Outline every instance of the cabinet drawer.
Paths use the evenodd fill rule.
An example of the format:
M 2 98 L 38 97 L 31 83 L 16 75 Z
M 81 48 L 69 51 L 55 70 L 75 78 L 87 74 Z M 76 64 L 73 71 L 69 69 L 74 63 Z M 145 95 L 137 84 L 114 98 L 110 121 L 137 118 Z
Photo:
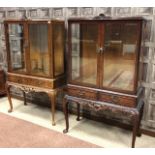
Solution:
M 52 89 L 53 87 L 53 82 L 52 80 L 48 80 L 43 78 L 36 78 L 25 76 L 17 75 L 19 76 L 15 75 L 8 75 L 8 81 L 16 83 L 21 84 L 29 85 L 39 87 Z
M 136 107 L 136 102 L 137 104 L 136 99 L 137 98 L 127 96 L 123 96 L 114 94 L 103 93 L 100 93 L 99 96 L 99 100 L 102 101 L 109 102 L 115 104 L 121 105 L 129 107 Z
M 71 88 L 67 88 L 67 91 L 68 95 L 75 96 L 75 97 L 79 97 L 83 98 L 96 100 L 97 98 L 97 93 L 94 91 L 85 90 L 81 89 Z

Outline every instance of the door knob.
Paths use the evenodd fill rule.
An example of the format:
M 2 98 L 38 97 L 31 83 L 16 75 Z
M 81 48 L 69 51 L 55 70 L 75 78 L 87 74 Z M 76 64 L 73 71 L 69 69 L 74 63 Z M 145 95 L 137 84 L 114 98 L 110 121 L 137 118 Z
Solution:
M 105 47 L 97 47 L 97 53 L 103 53 L 105 49 Z
M 99 50 L 102 55 L 103 51 L 104 53 L 105 47 L 100 47 Z

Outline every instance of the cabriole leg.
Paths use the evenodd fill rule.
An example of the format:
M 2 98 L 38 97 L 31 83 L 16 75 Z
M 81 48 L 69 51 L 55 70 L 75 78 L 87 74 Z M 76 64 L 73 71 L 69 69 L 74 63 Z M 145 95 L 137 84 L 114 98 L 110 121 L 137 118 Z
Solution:
M 64 98 L 63 101 L 63 109 L 65 117 L 66 127 L 67 128 L 63 130 L 63 133 L 67 133 L 69 128 L 69 124 L 68 115 L 68 102 L 66 98 Z
M 140 124 L 143 114 L 144 103 L 141 104 L 143 104 L 140 110 L 139 115 L 138 127 L 137 136 L 140 137 L 141 135 Z
M 13 111 L 13 106 L 11 98 L 10 91 L 11 85 L 7 85 L 9 84 L 7 82 L 6 85 L 5 85 L 8 98 L 9 102 L 10 108 L 8 111 L 9 113 Z
M 24 105 L 27 105 L 26 98 L 26 94 L 23 90 L 22 92 L 23 92 L 24 101 Z
M 75 120 L 80 121 L 80 105 L 81 104 L 77 103 L 77 119 Z
M 57 92 L 55 91 L 51 92 L 48 93 L 48 94 L 51 101 L 51 105 L 52 119 L 52 125 L 55 126 L 56 125 L 55 120 L 55 110 L 56 100 L 56 96 Z
M 132 143 L 132 148 L 136 147 L 135 146 L 136 137 L 138 129 L 139 115 L 140 114 L 136 114 L 132 117 L 134 117 L 133 120 L 133 130 Z

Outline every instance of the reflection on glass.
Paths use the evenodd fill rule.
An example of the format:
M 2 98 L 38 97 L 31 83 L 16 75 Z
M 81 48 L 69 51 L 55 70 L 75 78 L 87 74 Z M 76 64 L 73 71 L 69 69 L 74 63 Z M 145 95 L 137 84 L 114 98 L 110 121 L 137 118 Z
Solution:
M 29 27 L 29 31 L 30 49 L 30 54 L 31 70 L 32 74 L 44 76 L 48 76 L 49 74 L 49 62 L 48 45 L 48 26 L 45 24 L 30 24 Z
M 136 59 L 135 61 L 137 51 L 138 37 L 138 25 L 135 23 L 114 24 L 108 23 L 105 26 L 105 40 L 104 45 L 105 49 L 104 56 L 103 73 L 104 71 L 103 80 L 103 86 L 110 88 L 125 90 L 129 91 L 133 91 L 134 89 L 135 65 L 136 61 Z
M 10 24 L 8 25 L 9 35 L 9 43 L 11 62 L 11 67 L 13 71 L 19 71 L 17 72 L 24 71 L 25 71 L 25 63 L 24 61 L 25 57 L 23 47 L 23 25 L 21 24 Z
M 72 24 L 71 27 L 71 41 L 72 59 L 72 71 L 71 69 L 72 75 L 72 80 L 78 82 L 83 83 L 96 85 L 97 67 L 97 60 L 96 47 L 98 40 L 98 25 L 96 24 Z
M 54 66 L 55 76 L 60 75 L 64 73 L 64 25 L 60 23 L 54 23 L 53 26 L 53 44 L 54 48 L 53 46 L 54 52 Z

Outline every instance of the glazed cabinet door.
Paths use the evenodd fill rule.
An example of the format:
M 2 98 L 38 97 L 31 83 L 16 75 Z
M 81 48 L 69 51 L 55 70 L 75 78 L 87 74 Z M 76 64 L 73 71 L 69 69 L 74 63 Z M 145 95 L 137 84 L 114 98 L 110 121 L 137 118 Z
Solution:
M 53 48 L 52 46 L 54 57 L 53 55 L 54 68 L 53 66 L 54 70 L 54 76 L 59 76 L 63 74 L 64 72 L 64 49 L 65 51 L 64 47 L 66 46 L 64 46 L 65 42 L 65 33 L 64 22 L 58 22 L 54 21 L 52 25 L 52 35 L 53 37 L 52 42 Z
M 98 74 L 97 70 L 98 60 L 98 56 L 99 38 L 99 23 L 87 22 L 76 23 L 73 22 L 69 24 L 69 31 L 70 29 L 69 36 L 70 40 L 69 41 L 69 48 L 71 61 L 69 67 L 69 77 L 70 83 L 78 84 L 86 86 L 90 86 L 96 87 L 98 84 Z
M 16 23 L 10 22 L 5 24 L 6 30 L 6 36 L 8 52 L 8 57 L 9 65 L 8 69 L 9 71 L 21 73 L 26 72 L 26 58 L 25 41 L 24 33 L 25 28 L 24 24 L 21 22 L 14 22 Z
M 32 75 L 42 76 L 46 76 L 46 77 L 50 76 L 50 57 L 49 53 L 50 53 L 48 46 L 48 23 L 46 22 L 32 22 L 31 24 L 31 21 L 28 25 L 28 31 L 29 41 L 30 65 L 30 71 Z
M 136 89 L 137 83 L 136 84 L 137 78 L 138 54 L 140 41 L 140 34 L 141 26 L 140 22 L 128 21 L 117 21 L 113 22 L 105 22 L 105 23 L 103 27 L 104 34 L 103 39 L 103 46 L 101 68 L 102 69 L 101 74 L 102 76 L 101 87 L 107 89 L 123 92 L 129 92 L 133 93 Z

